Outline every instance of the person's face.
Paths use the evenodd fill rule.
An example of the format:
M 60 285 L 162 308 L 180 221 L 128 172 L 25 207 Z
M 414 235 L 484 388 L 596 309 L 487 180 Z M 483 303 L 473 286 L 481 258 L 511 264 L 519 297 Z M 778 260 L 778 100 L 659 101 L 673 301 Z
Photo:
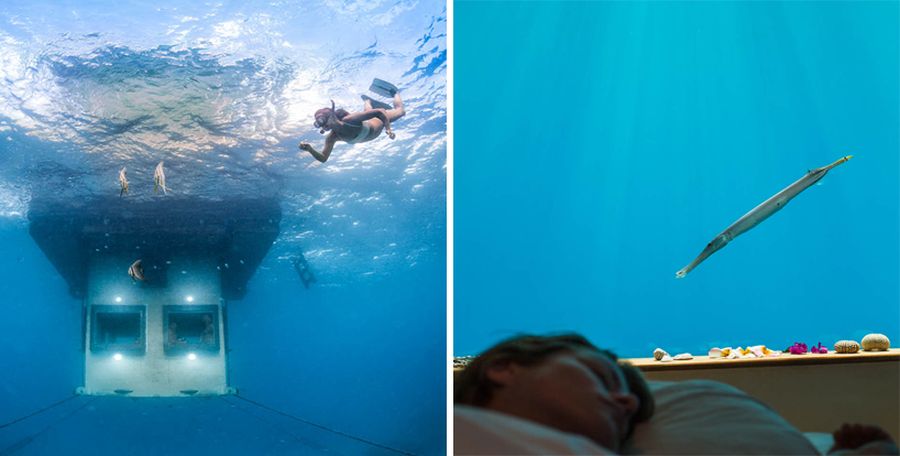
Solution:
M 576 351 L 564 351 L 551 355 L 537 364 L 529 366 L 522 366 L 512 363 L 493 367 L 488 370 L 488 377 L 498 385 L 488 407 L 561 430 L 586 436 L 604 447 L 616 451 L 629 432 L 629 420 L 639 408 L 638 398 L 630 392 L 622 372 L 616 363 L 600 353 L 585 349 Z
M 333 124 L 331 120 L 331 116 L 326 115 L 322 115 L 315 118 L 315 124 L 317 127 L 327 131 L 333 129 Z

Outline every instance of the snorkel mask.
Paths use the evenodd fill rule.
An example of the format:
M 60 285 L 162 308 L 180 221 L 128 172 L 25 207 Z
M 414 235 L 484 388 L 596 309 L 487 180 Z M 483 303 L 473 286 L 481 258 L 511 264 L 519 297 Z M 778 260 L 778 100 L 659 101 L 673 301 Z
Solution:
M 326 131 L 324 127 L 326 126 L 328 121 L 331 117 L 335 115 L 335 104 L 333 100 L 331 100 L 331 108 L 324 108 L 317 111 L 315 115 L 315 119 L 314 126 L 320 129 L 320 134 L 324 134 Z

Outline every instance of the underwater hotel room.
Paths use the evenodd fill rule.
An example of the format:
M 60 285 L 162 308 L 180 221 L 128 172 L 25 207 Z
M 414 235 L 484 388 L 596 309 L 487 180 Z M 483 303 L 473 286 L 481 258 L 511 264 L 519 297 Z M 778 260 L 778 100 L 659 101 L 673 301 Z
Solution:
M 900 96 L 900 3 L 895 1 L 529 2 L 457 1 L 453 13 L 453 443 L 454 454 L 896 454 L 900 432 L 900 350 L 895 348 L 900 338 Z

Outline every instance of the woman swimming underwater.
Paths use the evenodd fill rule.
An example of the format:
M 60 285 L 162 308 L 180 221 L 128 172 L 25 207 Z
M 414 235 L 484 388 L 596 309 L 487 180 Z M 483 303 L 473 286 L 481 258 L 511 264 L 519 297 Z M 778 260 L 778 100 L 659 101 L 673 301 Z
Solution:
M 326 137 L 322 152 L 317 151 L 309 142 L 300 142 L 299 148 L 308 152 L 319 161 L 324 163 L 329 157 L 336 142 L 340 140 L 352 144 L 366 142 L 377 138 L 383 129 L 390 138 L 394 140 L 395 136 L 391 128 L 391 122 L 397 120 L 405 114 L 404 104 L 396 90 L 393 94 L 393 109 L 373 108 L 373 100 L 366 96 L 362 96 L 365 101 L 364 110 L 360 112 L 350 113 L 343 109 L 336 109 L 333 100 L 331 108 L 322 108 L 315 112 L 315 126 L 320 129 L 320 133 L 330 132 Z

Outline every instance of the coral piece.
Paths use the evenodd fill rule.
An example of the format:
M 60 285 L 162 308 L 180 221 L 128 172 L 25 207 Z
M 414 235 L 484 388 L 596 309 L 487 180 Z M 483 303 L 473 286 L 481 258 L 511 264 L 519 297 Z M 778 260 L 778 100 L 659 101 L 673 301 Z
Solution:
M 799 355 L 804 354 L 808 352 L 808 348 L 806 344 L 798 342 L 795 342 L 792 346 L 787 349 L 788 352 L 792 354 Z
M 678 354 L 672 359 L 677 360 L 688 360 L 693 359 L 693 356 L 689 353 L 680 353 L 682 354 Z
M 654 359 L 658 361 L 660 361 L 664 358 L 669 355 L 666 351 L 660 348 L 656 348 L 653 353 Z
M 834 348 L 837 353 L 856 353 L 860 350 L 860 345 L 858 342 L 851 340 L 839 340 L 834 344 Z
M 461 369 L 466 367 L 475 357 L 473 356 L 459 356 L 453 358 L 453 369 Z
M 887 336 L 883 334 L 874 333 L 868 334 L 862 339 L 861 345 L 863 350 L 868 351 L 879 351 L 888 350 L 890 347 L 890 342 Z
M 813 346 L 810 348 L 810 352 L 815 354 L 817 353 L 822 354 L 826 354 L 828 353 L 828 349 L 822 345 L 820 341 L 816 346 Z

